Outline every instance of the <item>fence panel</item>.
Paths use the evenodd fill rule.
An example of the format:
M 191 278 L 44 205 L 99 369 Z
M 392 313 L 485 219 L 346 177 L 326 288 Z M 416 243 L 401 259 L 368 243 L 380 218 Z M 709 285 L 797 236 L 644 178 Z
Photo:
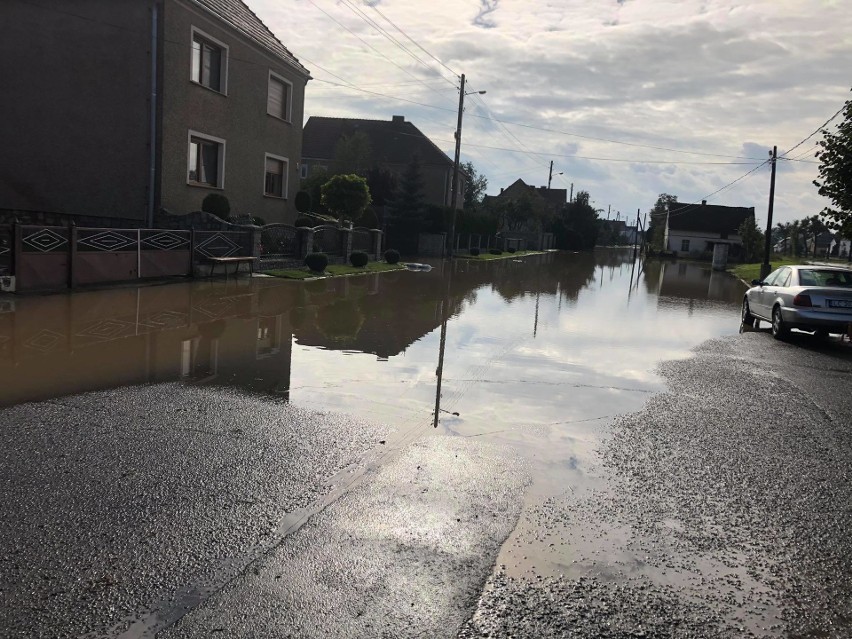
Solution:
M 76 249 L 73 254 L 73 283 L 82 285 L 131 280 L 139 278 L 138 230 L 132 229 L 77 228 L 72 230 L 75 236 Z
M 172 231 L 152 229 L 141 229 L 140 234 L 139 276 L 143 278 L 152 277 L 180 276 L 191 274 L 191 231 Z
M 247 256 L 252 254 L 251 239 L 251 233 L 236 231 L 195 231 L 195 252 L 197 257 L 220 257 Z
M 16 230 L 15 246 L 16 264 L 16 290 L 21 291 L 55 290 L 67 287 L 70 264 L 70 230 L 65 227 L 49 227 L 29 225 L 17 225 Z
M 14 239 L 12 227 L 7 225 L 0 225 L 0 276 L 4 276 L 11 275 L 13 271 L 13 264 L 12 260 L 13 256 L 13 245 Z
M 331 256 L 340 256 L 343 250 L 340 230 L 337 226 L 323 226 L 315 227 L 314 231 L 313 248 L 314 252 L 323 252 Z
M 359 227 L 352 230 L 352 251 L 363 251 L 369 253 L 372 251 L 373 245 L 372 235 L 369 229 Z

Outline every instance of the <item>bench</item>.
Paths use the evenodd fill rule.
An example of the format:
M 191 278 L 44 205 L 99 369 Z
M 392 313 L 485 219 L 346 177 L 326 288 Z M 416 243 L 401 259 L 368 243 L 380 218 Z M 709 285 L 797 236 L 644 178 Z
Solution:
M 228 265 L 233 264 L 237 264 L 237 272 L 239 269 L 239 265 L 243 263 L 248 263 L 250 268 L 250 272 L 253 276 L 253 270 L 254 264 L 257 258 L 252 256 L 232 256 L 228 257 L 209 257 L 205 258 L 211 263 L 210 277 L 212 277 L 215 269 L 217 265 L 225 265 L 226 280 L 228 276 Z

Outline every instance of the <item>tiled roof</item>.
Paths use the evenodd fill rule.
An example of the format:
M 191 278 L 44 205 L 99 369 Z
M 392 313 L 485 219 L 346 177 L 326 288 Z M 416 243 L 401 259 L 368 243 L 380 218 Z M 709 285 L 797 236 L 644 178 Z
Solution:
M 729 234 L 736 234 L 740 225 L 749 217 L 754 217 L 754 207 L 731 207 L 718 205 L 677 203 L 671 205 L 669 211 L 669 228 L 674 230 L 715 233 L 720 235 Z
M 329 160 L 334 159 L 335 147 L 342 136 L 350 136 L 360 132 L 365 134 L 370 142 L 370 149 L 373 163 L 381 163 L 407 165 L 414 155 L 418 155 L 421 165 L 445 165 L 452 168 L 453 161 L 415 126 L 400 116 L 396 116 L 391 120 L 375 120 L 323 117 L 311 116 L 305 125 L 303 133 L 302 158 Z
M 241 0 L 192 0 L 197 4 L 203 7 L 246 36 L 307 75 L 310 73 L 298 60 L 280 41 L 253 11 Z
M 536 188 L 535 186 L 527 185 L 523 180 L 519 178 L 508 187 L 502 189 L 500 195 L 495 197 L 515 198 L 527 194 L 534 198 L 539 197 L 543 199 L 551 205 L 558 207 L 567 203 L 567 189 L 548 189 L 544 186 Z

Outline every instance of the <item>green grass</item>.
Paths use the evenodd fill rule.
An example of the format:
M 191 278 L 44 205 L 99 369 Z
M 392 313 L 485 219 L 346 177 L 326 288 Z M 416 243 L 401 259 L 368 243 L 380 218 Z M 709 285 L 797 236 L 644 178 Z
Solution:
M 761 262 L 753 263 L 740 264 L 727 270 L 732 274 L 748 282 L 760 278 Z M 808 263 L 805 258 L 776 257 L 770 259 L 770 263 L 773 270 L 781 266 Z
M 534 251 L 530 250 L 518 251 L 514 253 L 510 253 L 506 251 L 499 255 L 494 255 L 485 250 L 477 256 L 474 256 L 466 254 L 455 254 L 456 259 L 477 260 L 483 261 L 512 258 L 520 257 L 530 255 L 544 254 L 544 251 Z
M 384 262 L 370 262 L 364 267 L 356 267 L 346 264 L 337 264 L 328 266 L 324 274 L 320 274 L 311 271 L 306 267 L 295 269 L 277 269 L 264 271 L 263 274 L 276 277 L 300 280 L 317 278 L 322 277 L 329 277 L 355 275 L 401 270 L 405 270 L 404 266 L 400 264 L 388 264 Z

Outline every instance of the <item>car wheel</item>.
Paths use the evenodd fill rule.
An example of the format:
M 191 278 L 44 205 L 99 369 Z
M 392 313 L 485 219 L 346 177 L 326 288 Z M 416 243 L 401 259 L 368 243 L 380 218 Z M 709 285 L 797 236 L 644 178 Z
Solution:
M 778 306 L 774 306 L 772 314 L 772 334 L 775 339 L 784 339 L 789 333 L 789 328 L 784 323 L 780 307 Z
M 742 324 L 751 327 L 753 327 L 755 323 L 755 317 L 750 313 L 750 309 L 748 301 L 748 298 L 743 298 L 741 317 Z

